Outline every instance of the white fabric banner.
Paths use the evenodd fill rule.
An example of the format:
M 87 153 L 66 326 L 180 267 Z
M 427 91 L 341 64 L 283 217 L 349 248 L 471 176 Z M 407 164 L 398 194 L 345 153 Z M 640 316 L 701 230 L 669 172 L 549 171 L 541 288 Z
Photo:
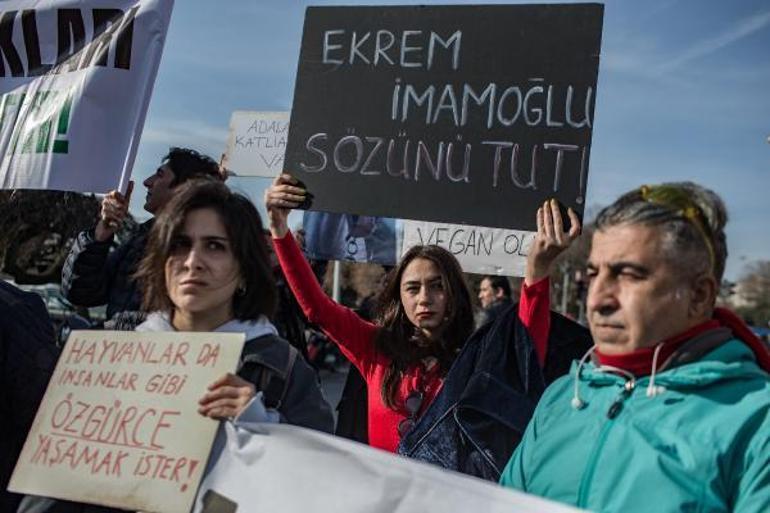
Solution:
M 235 111 L 231 116 L 229 134 L 224 163 L 225 167 L 236 176 L 244 176 L 275 177 L 283 170 L 284 157 L 290 117 L 290 111 L 270 112 Z
M 284 424 L 253 424 L 250 431 L 227 422 L 225 428 L 227 441 L 225 449 L 202 482 L 194 508 L 194 513 L 234 513 L 243 511 L 295 513 L 381 513 L 434 511 L 444 513 L 575 513 L 579 510 L 530 495 L 506 489 L 494 484 L 376 449 L 338 437 Z
M 403 232 L 402 255 L 414 245 L 438 245 L 448 250 L 458 259 L 463 271 L 472 273 L 515 276 L 524 276 L 526 268 L 526 257 L 537 232 L 503 229 L 453 224 L 403 220 Z
M 84 192 L 104 192 L 117 188 L 124 190 L 130 176 L 164 43 L 174 0 L 10 0 L 2 3 L 2 22 L 0 26 L 0 163 L 0 189 L 20 188 L 66 190 Z

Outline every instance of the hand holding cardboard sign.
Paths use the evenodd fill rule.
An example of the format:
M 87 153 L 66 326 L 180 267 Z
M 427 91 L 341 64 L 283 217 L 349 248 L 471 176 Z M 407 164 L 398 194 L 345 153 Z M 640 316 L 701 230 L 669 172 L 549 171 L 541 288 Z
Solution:
M 199 401 L 199 405 L 198 412 L 202 415 L 214 418 L 230 418 L 238 416 L 241 412 L 249 403 L 256 394 L 254 385 L 247 381 L 231 373 L 227 373 L 209 386 L 206 394 Z
M 570 246 L 573 241 L 580 235 L 581 225 L 577 215 L 572 209 L 567 209 L 570 220 L 570 231 L 565 231 L 562 217 L 557 200 L 552 199 L 545 202 L 537 211 L 537 236 L 533 242 L 528 255 L 525 283 L 531 285 L 550 274 L 551 266 L 555 259 Z
M 110 191 L 103 199 L 101 205 L 100 219 L 96 226 L 94 235 L 97 241 L 105 241 L 112 237 L 114 233 L 118 231 L 127 215 L 130 201 L 131 194 L 133 190 L 134 182 L 130 180 L 125 195 L 116 190 Z
M 284 237 L 288 231 L 288 217 L 290 210 L 301 206 L 307 197 L 307 191 L 299 185 L 302 183 L 290 175 L 284 173 L 275 178 L 272 185 L 265 192 L 265 203 L 268 214 L 270 229 L 272 236 L 278 238 Z

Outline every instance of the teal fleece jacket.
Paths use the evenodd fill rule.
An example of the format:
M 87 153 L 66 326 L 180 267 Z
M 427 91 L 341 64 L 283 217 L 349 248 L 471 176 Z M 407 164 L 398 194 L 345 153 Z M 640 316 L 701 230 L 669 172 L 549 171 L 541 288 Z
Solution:
M 617 375 L 599 372 L 593 363 L 587 363 L 577 377 L 578 365 L 574 363 L 571 373 L 550 386 L 542 398 L 521 442 L 501 476 L 502 485 L 593 511 L 610 512 L 726 512 L 757 513 L 770 511 L 770 375 L 758 366 L 753 351 L 739 339 L 731 339 L 696 361 L 661 372 L 655 376 L 656 394 L 648 394 L 649 376 L 632 381 Z

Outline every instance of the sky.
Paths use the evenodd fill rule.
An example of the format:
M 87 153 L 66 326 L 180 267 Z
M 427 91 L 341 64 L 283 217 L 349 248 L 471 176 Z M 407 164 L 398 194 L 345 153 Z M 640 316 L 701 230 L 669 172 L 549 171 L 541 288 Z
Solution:
M 770 111 L 770 3 L 765 0 L 610 0 L 606 1 L 587 196 L 588 213 L 612 202 L 617 196 L 644 183 L 691 180 L 715 190 L 725 200 L 731 218 L 726 228 L 729 248 L 726 277 L 735 281 L 751 261 L 770 260 Z M 309 5 L 345 5 L 339 2 L 304 2 L 292 0 L 228 0 L 224 2 L 176 0 L 164 50 L 133 171 L 134 180 L 140 182 L 153 173 L 170 146 L 192 147 L 217 159 L 225 149 L 231 113 L 236 110 L 275 111 L 291 109 L 305 8 Z M 269 180 L 254 178 L 229 179 L 228 184 L 250 195 L 263 212 L 261 194 Z M 132 214 L 143 219 L 144 189 L 137 184 L 132 200 Z M 408 1 L 378 1 L 356 4 L 403 5 Z M 444 4 L 457 2 L 423 0 L 418 4 Z

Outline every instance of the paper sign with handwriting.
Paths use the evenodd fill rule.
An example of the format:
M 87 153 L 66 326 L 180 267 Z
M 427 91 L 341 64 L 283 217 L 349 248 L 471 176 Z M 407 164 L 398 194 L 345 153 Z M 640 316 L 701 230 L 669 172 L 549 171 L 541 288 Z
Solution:
M 524 276 L 528 252 L 537 232 L 501 229 L 452 224 L 404 220 L 403 225 L 402 257 L 413 245 L 438 245 L 449 251 L 458 259 L 463 271 L 472 273 L 515 276 Z
M 223 333 L 164 333 L 96 331 L 73 331 L 60 357 L 10 482 L 9 491 L 105 505 L 126 509 L 168 513 L 189 513 L 218 426 L 217 422 L 197 414 L 198 401 L 210 383 L 236 368 L 245 338 L 243 334 Z
M 228 143 L 226 150 L 226 168 L 237 176 L 276 177 L 283 169 L 284 155 L 289 124 L 290 112 L 269 112 L 235 111 L 231 116 Z

